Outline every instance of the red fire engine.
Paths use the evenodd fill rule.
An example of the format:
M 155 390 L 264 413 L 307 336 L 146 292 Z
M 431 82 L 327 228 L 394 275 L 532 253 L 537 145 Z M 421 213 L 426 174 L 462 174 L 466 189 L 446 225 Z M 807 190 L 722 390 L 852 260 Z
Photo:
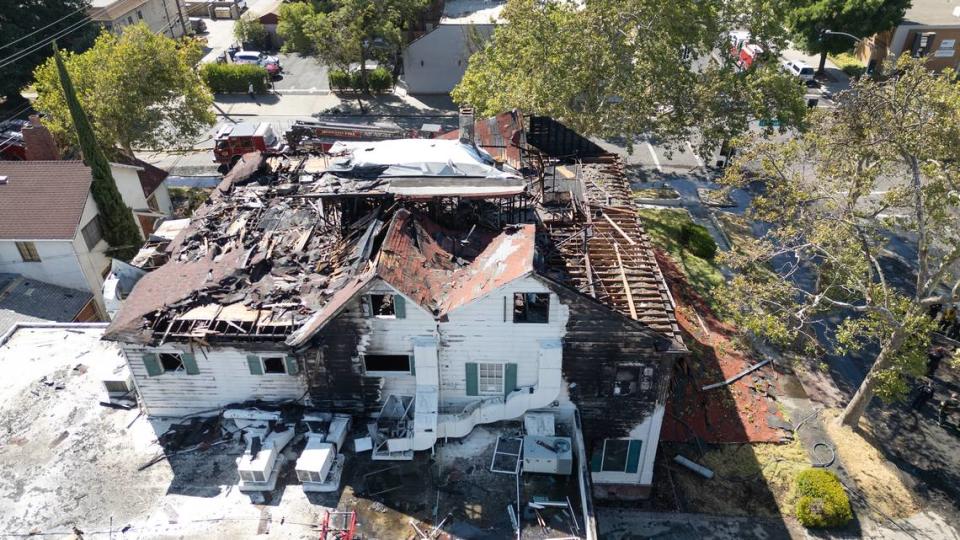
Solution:
M 326 152 L 335 142 L 343 140 L 356 141 L 376 141 L 401 138 L 414 135 L 407 132 L 399 126 L 384 124 L 360 124 L 317 121 L 296 121 L 285 134 L 286 142 L 292 150 L 309 150 Z
M 219 130 L 215 137 L 214 154 L 214 162 L 228 164 L 232 167 L 244 154 L 255 151 L 280 151 L 283 145 L 278 139 L 269 123 L 256 123 L 244 122 L 225 126 Z

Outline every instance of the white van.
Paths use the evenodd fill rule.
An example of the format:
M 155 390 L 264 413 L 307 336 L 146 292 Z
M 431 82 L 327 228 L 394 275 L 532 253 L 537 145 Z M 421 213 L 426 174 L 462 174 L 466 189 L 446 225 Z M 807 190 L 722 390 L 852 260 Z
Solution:
M 814 80 L 815 71 L 812 67 L 803 62 L 797 61 L 787 61 L 782 64 L 783 69 L 789 73 L 799 78 L 801 81 L 806 82 Z

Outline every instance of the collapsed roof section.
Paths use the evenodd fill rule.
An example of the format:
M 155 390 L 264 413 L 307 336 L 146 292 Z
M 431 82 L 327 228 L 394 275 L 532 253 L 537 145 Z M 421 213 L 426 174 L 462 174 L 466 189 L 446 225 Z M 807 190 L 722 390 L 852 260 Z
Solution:
M 397 140 L 372 143 L 339 144 L 340 157 L 247 154 L 224 178 L 209 201 L 197 211 L 189 226 L 164 249 L 171 260 L 141 280 L 105 333 L 107 339 L 155 344 L 170 339 L 206 342 L 213 340 L 284 342 L 297 348 L 304 345 L 375 279 L 381 279 L 438 319 L 511 281 L 533 273 L 586 296 L 670 340 L 672 349 L 683 350 L 672 299 L 632 203 L 631 189 L 619 158 L 612 155 L 584 156 L 582 151 L 554 157 L 535 148 L 520 149 L 519 155 L 536 155 L 538 173 L 531 183 L 512 169 L 498 164 L 484 151 L 458 140 Z M 586 143 L 563 131 L 562 148 L 583 147 Z M 517 123 L 514 116 L 497 123 L 508 128 Z
M 532 272 L 535 237 L 534 225 L 508 227 L 498 234 L 473 230 L 461 231 L 445 230 L 415 209 L 373 204 L 360 218 L 345 219 L 337 205 L 298 192 L 288 160 L 270 158 L 266 170 L 241 164 L 226 178 L 209 203 L 201 207 L 189 225 L 168 248 L 170 261 L 142 278 L 104 335 L 109 339 L 153 344 L 169 339 L 209 341 L 216 338 L 287 341 L 296 346 L 304 343 L 377 276 L 438 317 L 516 278 Z M 252 164 L 257 156 L 247 155 L 244 162 Z

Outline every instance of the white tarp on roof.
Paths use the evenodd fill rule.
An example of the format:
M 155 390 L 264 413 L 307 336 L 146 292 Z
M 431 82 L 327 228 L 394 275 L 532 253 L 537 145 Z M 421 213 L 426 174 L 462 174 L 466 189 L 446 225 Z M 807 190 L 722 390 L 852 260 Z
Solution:
M 388 167 L 378 176 L 382 177 L 401 176 L 459 176 L 493 178 L 520 178 L 516 173 L 496 168 L 494 159 L 486 152 L 474 146 L 463 144 L 456 140 L 418 139 L 399 139 L 377 142 L 336 142 L 330 150 L 331 154 L 347 154 L 350 159 L 337 162 L 331 167 L 331 171 L 369 168 L 374 167 Z

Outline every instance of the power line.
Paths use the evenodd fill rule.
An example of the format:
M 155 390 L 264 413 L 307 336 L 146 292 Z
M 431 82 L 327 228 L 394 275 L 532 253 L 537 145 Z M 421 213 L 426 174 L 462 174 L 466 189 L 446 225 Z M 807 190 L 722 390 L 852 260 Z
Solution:
M 40 42 L 0 60 L 0 69 L 19 60 L 50 44 L 57 39 L 67 35 L 89 24 L 93 20 L 86 18 L 65 29 L 60 30 L 45 41 Z
M 85 10 L 88 7 L 85 5 L 80 8 L 43 27 L 36 30 L 11 42 L 4 45 L 0 46 L 0 50 L 4 49 L 29 37 L 37 33 L 57 24 L 61 21 L 72 16 L 81 11 Z

